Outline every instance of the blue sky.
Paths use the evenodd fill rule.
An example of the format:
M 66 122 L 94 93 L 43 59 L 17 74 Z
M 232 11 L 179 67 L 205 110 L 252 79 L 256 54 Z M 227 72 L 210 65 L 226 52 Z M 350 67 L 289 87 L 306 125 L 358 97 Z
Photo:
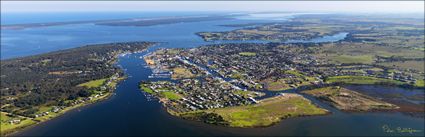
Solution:
M 74 11 L 78 12 L 97 11 L 287 11 L 336 12 L 419 12 L 424 13 L 424 1 L 410 1 L 406 2 L 400 1 L 321 1 L 271 1 L 266 2 L 254 1 L 177 1 L 126 1 L 122 2 L 114 1 L 39 1 L 19 1 L 15 2 L 11 1 L 1 1 L 1 12 L 67 12 Z

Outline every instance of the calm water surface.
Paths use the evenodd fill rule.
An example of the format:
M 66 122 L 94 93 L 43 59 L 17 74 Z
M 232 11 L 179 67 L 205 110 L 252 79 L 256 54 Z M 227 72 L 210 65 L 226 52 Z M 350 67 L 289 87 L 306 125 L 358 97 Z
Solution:
M 151 98 L 138 89 L 138 81 L 147 80 L 152 71 L 144 67 L 146 64 L 140 57 L 159 48 L 189 48 L 212 43 L 205 42 L 193 33 L 203 31 L 223 31 L 235 28 L 223 27 L 217 25 L 259 22 L 268 22 L 264 20 L 252 20 L 235 19 L 224 21 L 214 21 L 187 23 L 141 27 L 121 27 L 99 26 L 90 24 L 59 26 L 44 28 L 2 31 L 2 38 L 1 47 L 2 59 L 36 54 L 79 46 L 87 44 L 123 41 L 153 41 L 166 43 L 150 48 L 146 52 L 127 55 L 119 58 L 118 65 L 122 67 L 129 78 L 119 83 L 114 95 L 110 98 L 104 101 L 73 110 L 57 118 L 19 132 L 13 135 L 32 136 L 58 136 L 63 135 L 76 136 L 99 135 L 167 135 L 174 136 L 179 135 L 204 136 L 225 135 L 330 135 L 424 135 L 424 119 L 411 117 L 397 113 L 349 113 L 341 112 L 311 98 L 315 102 L 319 105 L 332 111 L 333 115 L 296 118 L 289 119 L 267 128 L 253 128 L 247 129 L 222 127 L 184 120 L 168 115 L 157 100 Z M 411 134 L 387 133 L 381 128 L 386 125 L 394 129 L 398 127 L 422 130 L 422 132 Z M 331 41 L 336 41 L 344 38 L 346 34 L 339 34 L 339 39 L 335 36 L 323 37 Z M 317 42 L 326 42 L 328 41 L 318 38 Z

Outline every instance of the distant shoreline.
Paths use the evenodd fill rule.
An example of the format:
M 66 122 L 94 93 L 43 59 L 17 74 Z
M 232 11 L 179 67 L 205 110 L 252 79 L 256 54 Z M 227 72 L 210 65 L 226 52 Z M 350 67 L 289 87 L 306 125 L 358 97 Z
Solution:
M 32 28 L 48 27 L 55 26 L 69 25 L 80 24 L 90 24 L 110 26 L 149 26 L 165 24 L 171 24 L 185 22 L 211 21 L 214 20 L 225 20 L 232 19 L 236 16 L 241 16 L 239 15 L 203 15 L 199 16 L 170 16 L 166 17 L 146 18 L 136 18 L 118 19 L 96 20 L 76 21 L 56 22 L 34 23 L 17 24 L 1 25 L 1 30 L 20 30 Z

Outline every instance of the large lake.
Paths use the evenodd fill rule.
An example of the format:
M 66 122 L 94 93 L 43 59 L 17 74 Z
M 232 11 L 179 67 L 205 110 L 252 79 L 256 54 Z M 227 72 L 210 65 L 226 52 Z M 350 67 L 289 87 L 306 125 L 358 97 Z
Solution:
M 273 126 L 265 128 L 228 128 L 184 120 L 168 115 L 159 102 L 151 98 L 138 89 L 138 81 L 150 79 L 147 77 L 152 73 L 150 69 L 144 67 L 145 63 L 140 57 L 159 48 L 190 48 L 213 43 L 204 41 L 193 33 L 204 31 L 222 31 L 236 29 L 229 27 L 223 27 L 218 25 L 263 22 L 282 22 L 292 16 L 286 14 L 278 17 L 273 15 L 273 19 L 254 16 L 255 18 L 246 17 L 230 20 L 210 21 L 161 25 L 141 27 L 123 27 L 101 26 L 90 24 L 83 24 L 24 29 L 25 30 L 1 30 L 1 55 L 2 59 L 32 55 L 96 43 L 131 41 L 143 41 L 166 42 L 157 46 L 149 48 L 146 52 L 131 54 L 120 57 L 118 63 L 129 77 L 120 83 L 112 97 L 104 101 L 73 110 L 57 118 L 19 132 L 15 135 L 59 136 L 64 135 L 74 136 L 105 135 L 144 135 L 148 136 L 157 135 L 168 135 L 172 136 L 181 135 L 199 136 L 230 135 L 324 135 L 424 135 L 424 119 L 412 117 L 399 113 L 349 113 L 341 112 L 313 99 L 317 103 L 321 106 L 331 110 L 334 114 L 325 116 L 304 117 L 285 120 Z M 60 14 L 32 15 L 28 20 L 20 19 L 27 17 L 23 15 L 8 15 L 2 18 L 2 24 L 29 23 L 34 22 L 66 21 L 83 20 L 89 17 L 86 13 L 68 13 L 61 16 Z M 211 13 L 162 13 L 92 13 L 90 19 L 102 19 L 167 16 L 182 16 L 204 14 L 213 14 Z M 402 127 L 422 130 L 422 132 L 411 134 L 388 133 L 383 131 L 382 127 L 386 125 L 392 128 Z M 322 42 L 335 41 L 345 38 L 346 32 L 337 35 L 314 39 L 310 42 Z M 402 90 L 406 92 L 419 92 L 402 89 L 393 88 L 398 91 Z M 240 41 L 223 41 L 227 42 L 242 42 Z M 392 90 L 387 88 L 384 90 Z

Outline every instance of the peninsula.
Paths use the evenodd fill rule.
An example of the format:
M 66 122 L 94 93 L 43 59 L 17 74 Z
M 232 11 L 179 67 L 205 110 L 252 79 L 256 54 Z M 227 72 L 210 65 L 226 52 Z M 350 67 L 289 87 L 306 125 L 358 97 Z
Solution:
M 126 53 L 137 52 L 143 51 L 156 43 L 140 42 L 124 42 L 122 43 L 112 43 L 91 45 L 70 49 L 52 52 L 39 55 L 18 58 L 2 60 L 1 67 L 1 110 L 1 131 L 2 135 L 8 134 L 17 130 L 51 119 L 64 113 L 69 110 L 107 98 L 112 94 L 118 82 L 124 79 L 125 77 L 121 69 L 116 66 L 115 63 L 119 56 Z

